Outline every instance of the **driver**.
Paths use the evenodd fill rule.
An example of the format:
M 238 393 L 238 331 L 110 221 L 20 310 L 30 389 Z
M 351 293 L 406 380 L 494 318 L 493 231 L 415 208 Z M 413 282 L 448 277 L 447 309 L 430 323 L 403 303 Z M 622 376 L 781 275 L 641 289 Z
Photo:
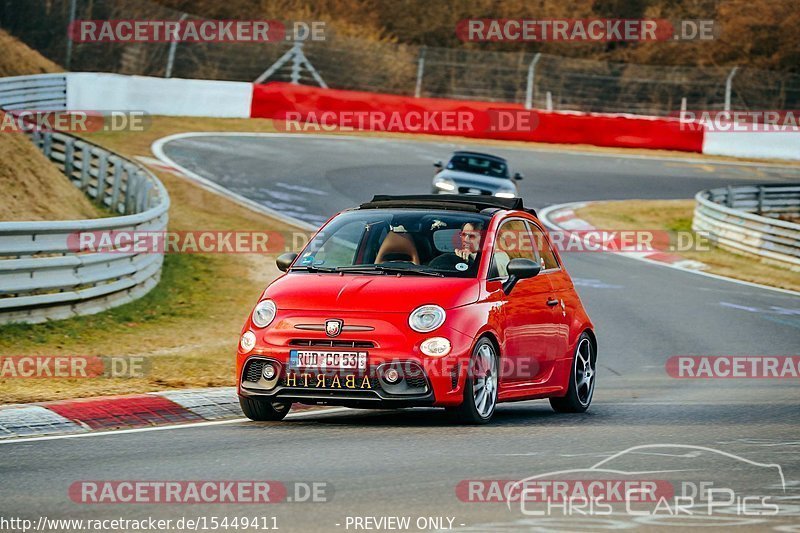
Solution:
M 455 266 L 460 263 L 472 267 L 476 260 L 481 247 L 481 235 L 485 225 L 480 221 L 468 222 L 463 225 L 459 234 L 460 240 L 460 247 L 455 249 L 452 253 L 445 253 L 435 258 L 430 262 L 429 266 L 437 269 L 456 270 L 460 270 Z

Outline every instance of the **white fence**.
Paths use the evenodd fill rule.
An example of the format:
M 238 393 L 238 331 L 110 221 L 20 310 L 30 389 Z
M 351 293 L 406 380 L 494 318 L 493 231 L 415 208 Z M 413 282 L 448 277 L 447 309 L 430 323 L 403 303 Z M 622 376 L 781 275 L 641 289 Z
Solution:
M 0 222 L 0 323 L 17 322 L 37 322 L 99 312 L 141 297 L 156 285 L 160 279 L 163 255 L 154 253 L 79 253 L 76 248 L 80 232 L 121 231 L 163 231 L 167 229 L 169 201 L 167 191 L 157 178 L 140 165 L 90 143 L 62 133 L 34 133 L 33 141 L 66 175 L 74 185 L 86 193 L 90 199 L 119 216 L 87 220 L 32 222 Z M 64 109 L 66 105 L 66 81 L 63 75 L 0 79 L 0 107 L 19 109 Z
M 736 253 L 754 255 L 800 272 L 800 222 L 800 185 L 762 185 L 756 186 L 722 188 L 702 191 L 697 194 L 693 223 L 693 230 L 705 232 L 720 247 Z

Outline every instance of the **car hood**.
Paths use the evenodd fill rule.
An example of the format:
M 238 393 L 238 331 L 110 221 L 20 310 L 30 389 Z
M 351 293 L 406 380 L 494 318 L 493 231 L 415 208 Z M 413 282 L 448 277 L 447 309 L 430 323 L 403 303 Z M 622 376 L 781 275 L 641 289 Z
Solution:
M 479 284 L 476 278 L 446 278 L 405 275 L 399 277 L 393 274 L 377 275 L 319 273 L 296 272 L 287 274 L 273 282 L 267 289 L 264 296 L 273 300 L 279 309 L 306 310 L 335 310 L 408 313 L 421 305 L 434 304 L 449 309 L 477 301 L 479 294 Z
M 436 178 L 448 178 L 463 186 L 490 186 L 494 188 L 509 188 L 513 189 L 515 185 L 511 179 L 505 178 L 499 178 L 446 169 L 436 174 Z

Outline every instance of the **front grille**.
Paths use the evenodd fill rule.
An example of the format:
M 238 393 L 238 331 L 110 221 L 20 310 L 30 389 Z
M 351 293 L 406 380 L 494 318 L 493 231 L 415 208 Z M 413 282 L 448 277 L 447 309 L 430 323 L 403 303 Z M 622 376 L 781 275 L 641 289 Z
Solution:
M 255 383 L 260 381 L 263 370 L 264 365 L 266 364 L 266 360 L 256 359 L 248 361 L 244 374 L 245 374 L 244 381 L 251 382 Z
M 423 375 L 418 376 L 406 377 L 405 380 L 409 388 L 424 388 L 427 386 L 427 382 Z
M 354 341 L 327 339 L 293 339 L 289 341 L 289 345 L 296 346 L 305 346 L 309 347 L 313 346 L 330 347 L 361 348 L 374 348 L 375 346 L 373 342 L 369 341 Z
M 487 190 L 483 189 L 479 189 L 476 187 L 465 187 L 461 186 L 458 190 L 460 194 L 477 194 L 473 192 L 469 192 L 472 190 L 480 190 L 480 195 L 493 195 L 492 191 Z

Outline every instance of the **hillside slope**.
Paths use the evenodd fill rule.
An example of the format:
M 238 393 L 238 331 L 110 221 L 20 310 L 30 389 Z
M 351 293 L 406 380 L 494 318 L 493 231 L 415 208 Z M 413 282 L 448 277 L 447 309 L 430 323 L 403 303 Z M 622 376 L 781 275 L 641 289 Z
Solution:
M 0 132 L 0 221 L 53 220 L 83 219 L 100 217 L 106 214 L 92 204 L 86 196 L 69 182 L 66 178 L 31 142 L 27 137 L 19 133 Z M 0 48 L 3 52 L 0 56 L 0 76 L 6 76 L 58 72 L 63 69 L 0 29 Z
M 21 75 L 26 74 L 35 74 L 59 72 L 63 71 L 63 68 L 43 56 L 6 32 L 0 29 L 0 63 L 0 77 Z
M 33 144 L 26 136 L 18 133 L 0 133 L 0 193 L 0 221 L 51 220 L 63 220 L 97 218 L 106 214 L 92 204 L 86 196 L 72 184 L 67 179 Z

